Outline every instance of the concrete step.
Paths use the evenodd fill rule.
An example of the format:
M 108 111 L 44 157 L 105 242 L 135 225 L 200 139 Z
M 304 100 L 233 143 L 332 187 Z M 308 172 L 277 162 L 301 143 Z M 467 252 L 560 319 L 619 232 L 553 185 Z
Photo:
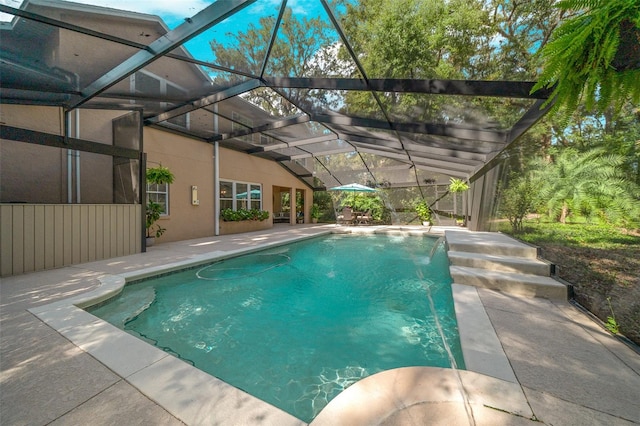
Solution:
M 551 276 L 555 270 L 553 265 L 540 259 L 536 259 L 499 255 L 483 254 L 479 253 L 465 252 L 449 251 L 448 256 L 452 265 L 486 269 L 490 271 L 495 271 L 512 272 L 545 276 Z
M 533 259 L 538 258 L 538 248 L 518 241 L 506 235 L 493 232 L 472 232 L 448 230 L 445 233 L 448 245 L 450 251 L 461 252 L 481 253 L 491 255 L 497 255 L 519 257 Z
M 492 289 L 528 297 L 539 297 L 554 300 L 567 300 L 568 294 L 568 290 L 566 286 L 551 277 L 509 272 L 495 271 L 490 271 L 486 269 L 451 265 L 450 270 L 454 283 Z

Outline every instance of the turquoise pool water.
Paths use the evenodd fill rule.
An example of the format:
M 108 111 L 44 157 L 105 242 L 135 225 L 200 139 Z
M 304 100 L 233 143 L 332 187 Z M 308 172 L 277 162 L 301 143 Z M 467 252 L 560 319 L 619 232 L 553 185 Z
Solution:
M 447 258 L 443 243 L 433 238 L 377 235 L 362 237 L 332 235 L 299 242 L 128 285 L 117 298 L 90 312 L 219 378 L 308 422 L 333 398 L 357 380 L 384 370 L 406 366 L 431 366 L 464 368 L 452 299 Z

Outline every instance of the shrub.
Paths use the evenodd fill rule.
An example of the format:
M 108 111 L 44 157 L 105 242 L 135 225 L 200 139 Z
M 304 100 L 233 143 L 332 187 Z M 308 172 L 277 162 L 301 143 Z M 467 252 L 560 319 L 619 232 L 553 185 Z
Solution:
M 523 220 L 533 209 L 536 191 L 535 187 L 528 178 L 520 176 L 512 175 L 507 188 L 500 188 L 499 193 L 501 198 L 501 202 L 499 208 L 500 214 L 508 218 L 514 233 L 521 232 Z
M 241 209 L 235 210 L 229 208 L 222 210 L 220 216 L 225 221 L 239 221 L 250 220 L 261 221 L 265 220 L 269 218 L 269 212 L 265 210 L 253 209 L 249 210 L 245 209 Z

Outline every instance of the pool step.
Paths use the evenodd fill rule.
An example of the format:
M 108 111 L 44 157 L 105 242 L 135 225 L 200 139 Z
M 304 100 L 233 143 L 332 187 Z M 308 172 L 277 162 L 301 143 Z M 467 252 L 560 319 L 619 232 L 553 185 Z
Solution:
M 539 297 L 557 300 L 568 300 L 568 287 L 551 277 L 555 274 L 555 266 L 543 260 L 538 259 L 538 248 L 518 241 L 504 234 L 485 232 L 445 231 L 448 249 L 448 255 L 450 262 L 450 273 L 455 283 L 492 289 L 529 297 Z
M 452 265 L 450 268 L 451 275 L 455 283 L 497 290 L 528 297 L 540 297 L 555 300 L 567 300 L 568 295 L 566 286 L 550 277 L 530 274 L 515 273 L 511 272 L 491 271 L 486 269 Z
M 538 255 L 538 248 L 518 241 L 504 234 L 492 232 L 445 231 L 445 233 L 450 251 L 476 253 L 491 255 L 511 256 L 516 257 L 532 259 L 537 259 Z
M 449 251 L 448 255 L 452 265 L 486 269 L 492 271 L 512 272 L 530 274 L 544 276 L 551 276 L 554 271 L 554 265 L 539 259 L 524 258 L 520 257 L 465 252 Z

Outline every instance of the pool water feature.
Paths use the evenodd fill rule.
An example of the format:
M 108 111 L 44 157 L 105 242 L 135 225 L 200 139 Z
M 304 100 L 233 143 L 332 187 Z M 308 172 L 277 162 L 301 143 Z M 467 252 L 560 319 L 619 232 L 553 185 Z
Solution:
M 333 235 L 294 243 L 127 285 L 120 296 L 90 312 L 217 377 L 308 422 L 312 420 L 326 404 L 348 386 L 365 377 L 385 370 L 406 366 L 428 366 L 464 368 L 450 286 L 451 282 L 444 244 L 435 238 L 392 235 L 356 236 Z

